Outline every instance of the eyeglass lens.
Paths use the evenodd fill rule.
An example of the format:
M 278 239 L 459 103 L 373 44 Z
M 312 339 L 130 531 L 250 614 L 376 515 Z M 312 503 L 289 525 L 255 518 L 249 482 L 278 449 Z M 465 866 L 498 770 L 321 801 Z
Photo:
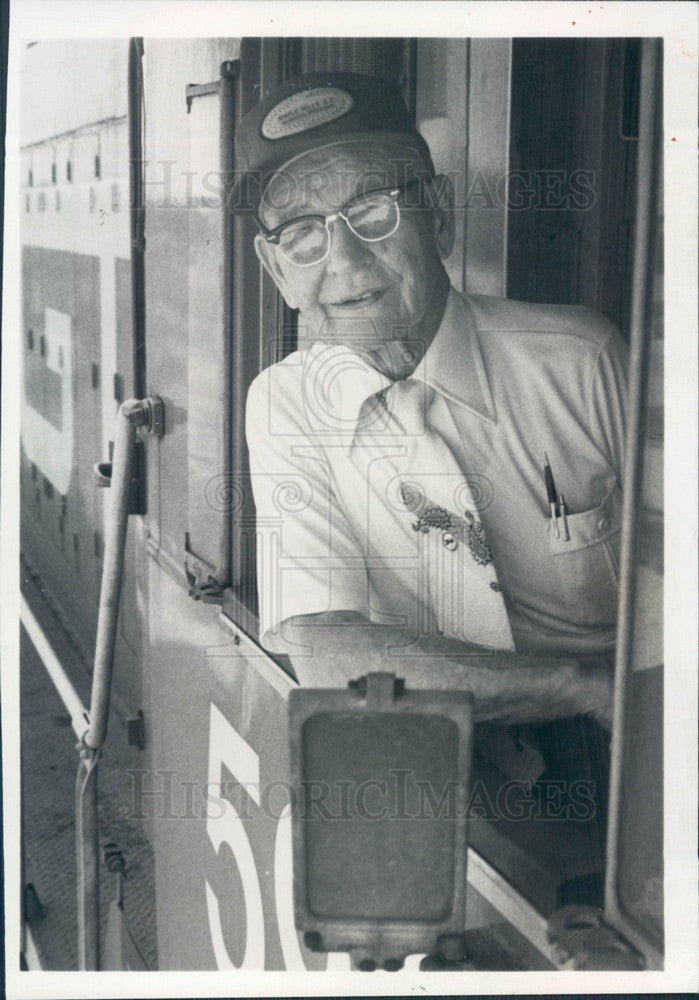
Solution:
M 357 199 L 345 208 L 343 216 L 352 232 L 360 238 L 369 242 L 384 239 L 393 233 L 397 227 L 399 219 L 399 211 L 395 198 L 389 192 L 375 192 Z M 323 259 L 329 248 L 330 233 L 327 224 L 319 219 L 303 219 L 284 228 L 279 237 L 279 247 L 291 262 L 301 265 L 308 265 Z

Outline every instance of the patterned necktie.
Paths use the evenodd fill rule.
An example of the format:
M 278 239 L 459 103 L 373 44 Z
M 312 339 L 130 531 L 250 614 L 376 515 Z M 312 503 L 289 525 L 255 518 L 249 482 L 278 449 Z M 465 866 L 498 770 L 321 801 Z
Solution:
M 400 380 L 378 394 L 371 415 L 372 429 L 400 440 L 401 448 L 385 459 L 384 482 L 390 504 L 399 518 L 407 518 L 418 537 L 423 584 L 429 595 L 429 604 L 439 631 L 445 635 L 488 648 L 515 650 L 508 617 L 488 543 L 468 481 L 447 444 L 432 428 L 436 426 L 446 427 L 451 419 L 445 400 L 427 384 L 415 379 Z

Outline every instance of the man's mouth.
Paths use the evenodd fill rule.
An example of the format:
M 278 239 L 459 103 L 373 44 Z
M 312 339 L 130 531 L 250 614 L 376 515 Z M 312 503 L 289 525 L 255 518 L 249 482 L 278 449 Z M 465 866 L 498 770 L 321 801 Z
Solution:
M 331 308 L 348 308 L 363 307 L 377 301 L 384 293 L 386 289 L 378 289 L 374 290 L 368 290 L 356 296 L 352 296 L 347 298 L 329 303 Z

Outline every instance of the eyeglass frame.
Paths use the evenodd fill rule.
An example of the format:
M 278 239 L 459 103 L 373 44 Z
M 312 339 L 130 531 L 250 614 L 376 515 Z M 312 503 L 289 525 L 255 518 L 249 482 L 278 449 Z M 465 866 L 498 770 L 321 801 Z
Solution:
M 408 188 L 423 182 L 426 178 L 416 178 L 402 185 L 378 188 L 355 195 L 332 213 L 327 215 L 319 214 L 309 214 L 295 217 L 269 230 L 262 222 L 258 214 L 256 220 L 263 236 L 268 243 L 279 247 L 281 234 L 285 228 L 295 223 L 307 220 L 317 220 L 322 222 L 328 234 L 327 247 L 324 254 L 316 260 L 306 264 L 298 263 L 287 256 L 280 246 L 280 250 L 291 264 L 296 267 L 310 267 L 321 262 L 329 255 L 332 241 L 332 234 L 329 223 L 341 217 L 352 233 L 358 238 L 367 243 L 381 242 L 395 233 L 399 227 L 401 215 L 398 199 Z M 354 203 L 371 195 L 387 192 L 394 198 L 397 214 L 396 223 L 393 229 L 384 235 L 374 238 L 367 238 L 356 232 L 345 213 Z M 427 181 L 433 179 L 428 176 Z

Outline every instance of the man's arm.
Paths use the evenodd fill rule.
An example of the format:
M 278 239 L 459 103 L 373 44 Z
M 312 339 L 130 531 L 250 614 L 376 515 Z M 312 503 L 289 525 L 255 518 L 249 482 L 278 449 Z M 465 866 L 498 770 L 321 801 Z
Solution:
M 413 687 L 472 690 L 475 696 L 475 717 L 478 722 L 491 721 L 504 724 L 543 721 L 590 713 L 604 728 L 611 729 L 613 674 L 611 664 L 603 658 L 578 659 L 516 654 L 483 649 L 441 636 L 416 638 L 408 629 L 372 623 L 357 613 L 340 611 L 294 617 L 284 621 L 274 639 L 274 651 L 289 654 L 301 685 L 317 687 L 344 687 L 348 681 L 371 671 L 388 671 L 402 677 Z

